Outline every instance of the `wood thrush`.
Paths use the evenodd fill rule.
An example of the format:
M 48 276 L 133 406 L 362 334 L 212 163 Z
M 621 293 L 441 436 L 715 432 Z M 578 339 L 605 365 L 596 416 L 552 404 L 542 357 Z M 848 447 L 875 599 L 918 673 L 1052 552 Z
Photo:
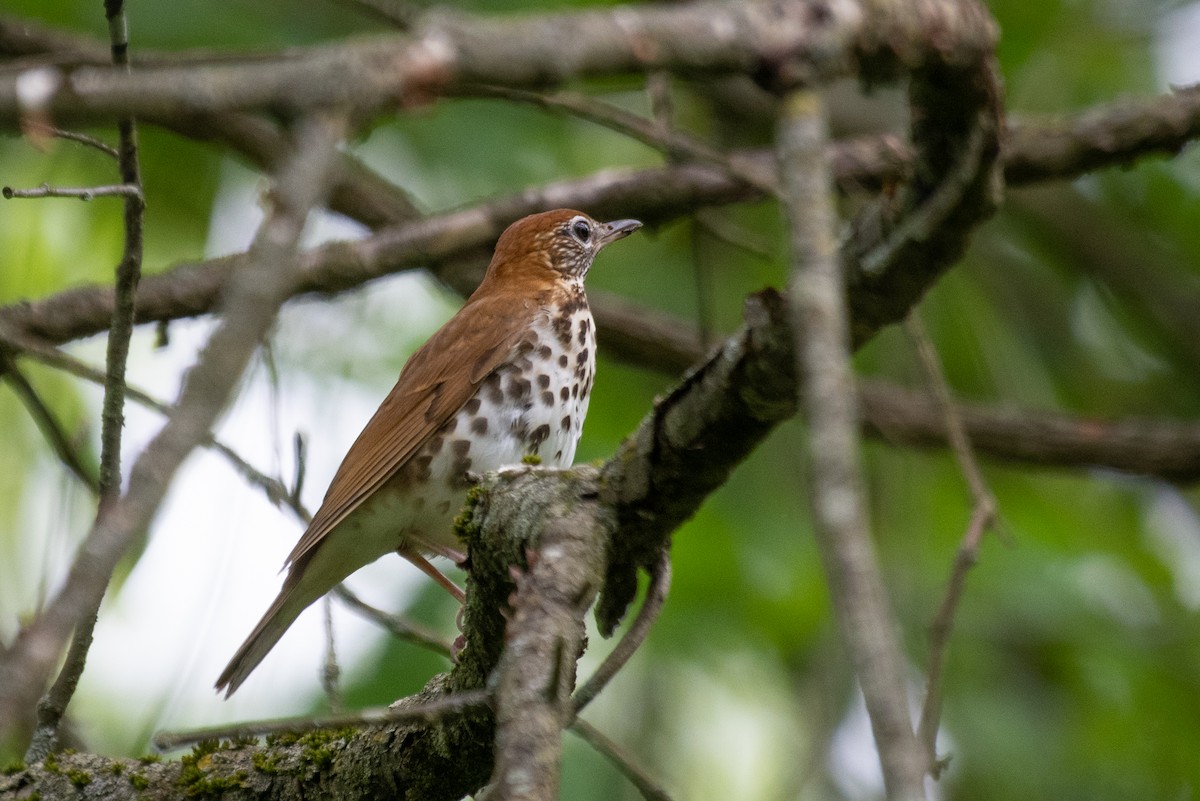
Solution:
M 345 456 L 316 515 L 285 562 L 288 572 L 279 595 L 215 683 L 227 696 L 233 694 L 303 610 L 359 568 L 395 550 L 462 600 L 462 592 L 425 559 L 425 553 L 461 558 L 451 524 L 469 485 L 468 471 L 483 472 L 521 463 L 525 456 L 538 456 L 543 464 L 564 467 L 572 463 L 588 405 L 595 364 L 595 332 L 583 281 L 598 251 L 642 226 L 635 219 L 601 223 L 576 210 L 557 210 L 528 216 L 512 224 L 501 236 L 483 280 L 464 306 L 409 359 L 393 388 Z

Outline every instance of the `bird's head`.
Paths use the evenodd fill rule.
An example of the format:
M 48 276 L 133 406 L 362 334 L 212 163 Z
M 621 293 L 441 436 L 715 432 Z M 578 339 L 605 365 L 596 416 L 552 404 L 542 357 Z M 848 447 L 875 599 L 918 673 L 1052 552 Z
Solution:
M 568 209 L 561 209 L 527 216 L 511 224 L 499 238 L 492 261 L 488 269 L 488 276 L 498 280 L 528 279 L 563 281 L 581 284 L 598 252 L 608 244 L 624 237 L 641 227 L 640 221 L 628 219 L 605 223 L 597 221 L 582 212 Z

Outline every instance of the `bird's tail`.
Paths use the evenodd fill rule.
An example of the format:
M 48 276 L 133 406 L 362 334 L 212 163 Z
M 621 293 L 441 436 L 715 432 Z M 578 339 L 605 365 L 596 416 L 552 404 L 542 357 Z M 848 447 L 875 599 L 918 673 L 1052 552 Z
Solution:
M 317 598 L 301 590 L 300 583 L 290 580 L 298 574 L 294 573 L 288 578 L 276 599 L 252 632 L 234 655 L 215 683 L 215 689 L 225 692 L 225 698 L 229 698 L 266 656 L 303 610 Z

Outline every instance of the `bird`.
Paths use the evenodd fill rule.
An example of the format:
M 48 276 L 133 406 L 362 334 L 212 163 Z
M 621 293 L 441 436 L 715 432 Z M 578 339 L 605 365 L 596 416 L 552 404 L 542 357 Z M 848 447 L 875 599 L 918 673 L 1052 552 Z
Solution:
M 426 558 L 437 554 L 463 562 L 452 524 L 475 474 L 517 465 L 533 456 L 546 466 L 570 467 L 586 415 L 595 372 L 595 328 L 583 282 L 598 252 L 642 227 L 638 220 L 624 219 L 604 223 L 573 209 L 557 209 L 527 216 L 511 224 L 499 237 L 483 279 L 461 309 L 408 359 L 394 386 L 346 454 L 320 506 L 284 564 L 287 573 L 277 597 L 218 678 L 214 687 L 230 698 L 302 612 L 356 570 L 393 551 L 414 564 L 462 602 L 464 593 Z

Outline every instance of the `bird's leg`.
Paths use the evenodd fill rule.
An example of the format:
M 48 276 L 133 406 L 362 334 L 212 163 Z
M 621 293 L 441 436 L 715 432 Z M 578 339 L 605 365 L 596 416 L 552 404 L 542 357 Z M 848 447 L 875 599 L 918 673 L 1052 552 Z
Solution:
M 454 596 L 460 604 L 465 602 L 465 593 L 418 552 L 407 547 L 399 547 L 396 553 L 413 564 Z
M 467 559 L 467 555 L 463 552 L 448 546 L 422 542 L 422 545 L 424 549 L 450 560 L 457 566 L 461 568 L 465 566 Z

